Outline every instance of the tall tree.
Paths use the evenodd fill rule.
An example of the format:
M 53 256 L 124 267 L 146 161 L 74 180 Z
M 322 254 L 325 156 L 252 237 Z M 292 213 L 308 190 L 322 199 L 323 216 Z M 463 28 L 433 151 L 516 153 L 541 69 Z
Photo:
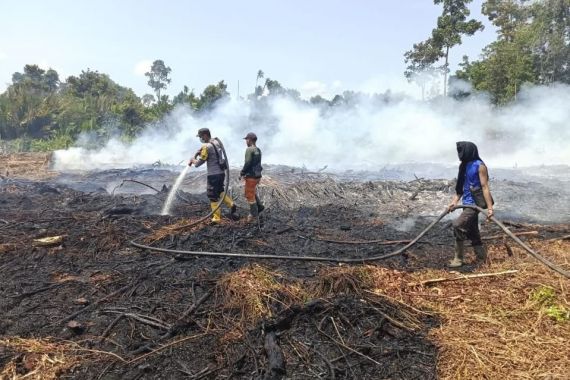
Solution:
M 444 74 L 444 96 L 447 96 L 447 78 L 449 70 L 449 53 L 451 48 L 461 43 L 463 35 L 470 36 L 483 29 L 482 23 L 474 19 L 467 20 L 470 12 L 467 6 L 472 0 L 434 0 L 434 4 L 443 6 L 442 13 L 437 20 L 437 27 L 432 30 L 432 36 L 425 41 L 414 45 L 412 50 L 405 54 L 406 61 L 412 69 L 426 67 L 436 64 L 441 59 L 445 59 L 442 67 Z
M 539 73 L 539 79 L 540 83 L 549 84 L 555 82 L 559 82 L 570 83 L 570 0 L 545 0 L 537 2 L 533 2 L 530 8 L 532 22 L 529 28 L 529 32 L 532 38 L 532 47 L 535 58 L 535 65 Z
M 171 80 L 169 77 L 172 68 L 166 66 L 162 60 L 155 60 L 152 65 L 150 71 L 144 74 L 149 78 L 147 83 L 155 92 L 157 96 L 158 102 L 162 102 L 161 90 L 166 89 Z
M 479 61 L 470 62 L 466 59 L 461 69 L 456 74 L 458 78 L 470 81 L 475 89 L 488 92 L 495 104 L 503 104 L 515 99 L 523 83 L 535 83 L 547 85 L 554 82 L 570 83 L 570 0 L 543 0 L 539 1 L 523 0 L 487 0 L 483 5 L 483 12 L 498 29 L 498 39 L 486 47 Z
M 255 90 L 254 92 L 256 96 L 261 96 L 263 91 L 262 91 L 260 86 L 258 84 L 259 80 L 264 78 L 264 73 L 260 68 L 257 73 L 256 80 Z
M 442 72 L 443 67 L 434 65 L 434 62 L 438 61 L 441 55 L 441 51 L 437 49 L 429 38 L 428 40 L 414 45 L 414 49 L 405 53 L 405 62 L 409 63 L 404 74 L 409 82 L 414 82 L 421 88 L 422 100 L 425 100 L 425 93 L 426 87 L 429 83 L 437 74 Z

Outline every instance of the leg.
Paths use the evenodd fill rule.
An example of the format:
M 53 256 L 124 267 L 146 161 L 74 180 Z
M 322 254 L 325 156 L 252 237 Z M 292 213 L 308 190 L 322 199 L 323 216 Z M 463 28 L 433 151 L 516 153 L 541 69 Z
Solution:
M 246 177 L 245 182 L 245 196 L 250 208 L 250 214 L 248 217 L 248 222 L 250 222 L 257 218 L 259 210 L 256 198 L 256 188 L 258 181 L 258 179 Z
M 265 208 L 266 207 L 262 204 L 261 200 L 258 195 L 256 190 L 256 192 L 255 197 L 259 213 L 261 213 Z M 260 179 L 259 178 L 257 184 L 258 185 L 260 181 Z
M 453 228 L 455 239 L 455 254 L 454 259 L 447 265 L 450 267 L 461 267 L 464 263 L 464 241 L 468 239 L 468 232 L 472 222 L 472 221 L 475 216 L 475 223 L 477 220 L 477 214 L 474 210 L 470 209 L 464 209 L 460 216 L 453 221 Z
M 475 217 L 471 220 L 469 225 L 467 234 L 472 243 L 473 248 L 478 262 L 485 262 L 487 258 L 487 253 L 485 248 L 482 243 L 478 223 L 478 212 Z
M 207 195 L 210 200 L 210 203 L 213 214 L 212 215 L 212 223 L 219 223 L 221 220 L 221 210 L 219 206 L 219 202 L 220 196 L 223 191 L 223 183 L 224 178 L 219 175 L 213 175 L 207 177 Z

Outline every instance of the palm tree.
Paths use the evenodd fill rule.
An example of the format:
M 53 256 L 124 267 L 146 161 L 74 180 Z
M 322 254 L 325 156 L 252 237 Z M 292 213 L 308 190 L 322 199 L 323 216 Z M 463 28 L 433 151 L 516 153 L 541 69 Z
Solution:
M 259 79 L 263 79 L 264 77 L 264 72 L 262 70 L 258 70 L 256 80 L 256 86 L 257 88 Z

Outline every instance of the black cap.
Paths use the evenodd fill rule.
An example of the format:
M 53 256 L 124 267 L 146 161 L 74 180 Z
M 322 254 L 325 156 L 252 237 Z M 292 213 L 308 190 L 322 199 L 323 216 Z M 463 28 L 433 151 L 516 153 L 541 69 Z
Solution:
M 207 128 L 202 128 L 200 129 L 199 129 L 196 137 L 199 137 L 204 134 L 211 135 L 210 132 L 211 131 Z
M 250 140 L 256 141 L 257 139 L 257 137 L 255 133 L 251 132 L 250 132 L 243 138 L 246 139 L 252 139 Z

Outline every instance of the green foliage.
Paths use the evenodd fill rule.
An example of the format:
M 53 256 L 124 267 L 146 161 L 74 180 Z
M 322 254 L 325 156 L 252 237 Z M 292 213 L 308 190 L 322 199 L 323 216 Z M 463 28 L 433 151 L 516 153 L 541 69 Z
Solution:
M 516 98 L 518 92 L 524 84 L 549 84 L 555 82 L 570 83 L 570 12 L 570 0 L 544 0 L 540 1 L 518 0 L 488 0 L 483 5 L 483 12 L 498 29 L 498 39 L 485 48 L 480 60 L 472 62 L 465 58 L 460 70 L 456 74 L 457 78 L 469 81 L 475 90 L 489 92 L 494 103 L 499 105 L 507 103 Z
M 532 301 L 540 305 L 550 305 L 555 302 L 556 298 L 556 293 L 554 289 L 546 286 L 542 286 L 537 288 L 531 293 L 530 298 Z
M 199 98 L 195 95 L 193 90 L 190 92 L 188 86 L 184 86 L 183 90 L 179 94 L 174 97 L 172 101 L 174 105 L 183 104 L 187 105 L 193 110 L 198 109 L 199 105 Z
M 447 92 L 447 75 L 449 71 L 449 52 L 451 48 L 461 43 L 463 35 L 470 36 L 483 29 L 482 23 L 474 19 L 467 20 L 470 12 L 467 6 L 472 0 L 434 0 L 434 4 L 438 5 L 442 4 L 442 13 L 437 20 L 437 26 L 432 31 L 431 37 L 424 41 L 413 45 L 413 49 L 404 54 L 405 61 L 408 65 L 405 74 L 408 79 L 418 78 L 420 74 L 428 70 L 433 73 L 442 70 L 445 76 L 444 83 L 444 96 Z M 444 64 L 438 67 L 436 64 L 444 57 Z M 419 83 L 423 91 L 425 88 L 425 83 Z
M 547 307 L 545 310 L 545 314 L 549 317 L 557 321 L 558 322 L 563 322 L 570 321 L 570 310 L 566 309 L 564 306 L 558 305 L 554 305 Z
M 210 85 L 206 87 L 200 96 L 196 104 L 196 108 L 199 110 L 209 110 L 213 108 L 214 104 L 220 100 L 229 96 L 229 94 L 227 91 L 227 86 L 223 80 L 214 85 Z
M 35 65 L 25 65 L 23 73 L 13 73 L 12 82 L 4 93 L 0 95 L 0 139 L 21 139 L 19 146 L 23 149 L 43 150 L 52 147 L 68 146 L 81 132 L 88 132 L 103 137 L 118 132 L 127 136 L 134 136 L 141 130 L 145 123 L 152 119 L 147 113 L 141 101 L 132 90 L 121 86 L 110 79 L 108 75 L 89 70 L 83 71 L 77 76 L 69 76 L 65 82 L 61 83 L 57 71 L 50 69 L 46 71 Z M 41 142 L 26 143 L 38 139 L 45 140 Z
M 49 139 L 39 139 L 31 140 L 29 150 L 36 152 L 47 152 L 60 149 L 66 149 L 72 146 L 75 140 L 69 135 L 62 134 Z
M 545 315 L 558 322 L 563 322 L 570 321 L 570 310 L 558 303 L 556 291 L 553 288 L 545 286 L 540 286 L 530 294 L 530 300 L 541 308 Z

